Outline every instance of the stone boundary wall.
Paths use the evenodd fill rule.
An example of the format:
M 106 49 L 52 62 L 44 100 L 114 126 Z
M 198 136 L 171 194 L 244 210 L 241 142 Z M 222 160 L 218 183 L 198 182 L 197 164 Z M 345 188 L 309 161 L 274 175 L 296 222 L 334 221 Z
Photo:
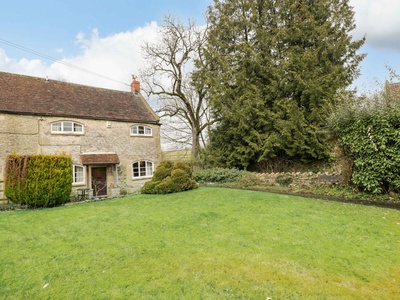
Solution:
M 268 185 L 275 185 L 296 187 L 297 186 L 342 186 L 347 184 L 345 176 L 339 173 L 331 172 L 333 173 L 322 173 L 304 172 L 306 173 L 297 172 L 295 173 L 258 173 L 256 176 L 263 184 Z

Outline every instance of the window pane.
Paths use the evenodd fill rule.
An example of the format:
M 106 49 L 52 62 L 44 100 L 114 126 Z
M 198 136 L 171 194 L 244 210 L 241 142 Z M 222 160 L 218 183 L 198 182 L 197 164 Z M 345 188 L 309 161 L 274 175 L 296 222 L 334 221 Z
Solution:
M 139 169 L 138 162 L 136 162 L 132 164 L 133 172 L 133 177 L 139 177 Z
M 148 161 L 140 161 L 132 164 L 133 177 L 148 177 L 153 175 L 153 163 Z
M 63 126 L 63 131 L 66 132 L 72 132 L 73 126 L 72 122 L 62 122 Z
M 83 127 L 82 125 L 77 123 L 73 123 L 74 127 L 74 132 L 83 132 Z
M 151 162 L 147 162 L 146 171 L 147 176 L 152 176 L 153 172 L 153 163 Z
M 53 123 L 51 126 L 51 131 L 56 132 L 61 132 L 62 129 L 61 122 L 55 122 L 57 123 Z
M 84 171 L 83 173 L 84 168 L 80 166 L 74 166 L 73 182 L 76 183 L 83 183 L 84 181 Z
M 64 132 L 69 133 L 83 133 L 84 127 L 82 124 L 77 123 L 70 121 L 59 121 L 61 122 L 56 122 L 51 124 L 51 132 L 56 133 L 60 133 Z
M 142 177 L 146 176 L 146 162 L 144 161 L 140 161 L 140 176 Z
M 134 126 L 130 127 L 130 134 L 133 135 L 152 135 L 152 128 L 146 126 L 142 126 L 136 125 L 138 126 Z

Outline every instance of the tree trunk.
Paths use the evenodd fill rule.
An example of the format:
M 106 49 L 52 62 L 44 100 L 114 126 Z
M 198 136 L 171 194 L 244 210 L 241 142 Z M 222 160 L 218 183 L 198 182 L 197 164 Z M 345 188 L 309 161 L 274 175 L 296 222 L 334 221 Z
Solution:
M 200 133 L 194 128 L 193 127 L 192 134 L 192 148 L 190 153 L 192 158 L 193 160 L 194 158 L 193 169 L 196 170 L 200 169 L 199 162 L 199 157 L 200 143 L 199 136 L 200 138 Z

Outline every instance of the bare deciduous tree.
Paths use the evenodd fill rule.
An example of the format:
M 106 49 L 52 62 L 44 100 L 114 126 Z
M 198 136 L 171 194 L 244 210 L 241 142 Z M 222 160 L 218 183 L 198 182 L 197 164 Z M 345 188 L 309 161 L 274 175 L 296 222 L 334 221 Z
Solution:
M 206 34 L 206 28 L 197 27 L 194 21 L 190 20 L 184 25 L 180 20 L 170 16 L 166 16 L 160 29 L 160 40 L 156 43 L 146 43 L 142 49 L 147 66 L 140 74 L 144 90 L 150 97 L 155 96 L 159 102 L 159 108 L 157 112 L 162 119 L 170 118 L 168 125 L 174 129 L 174 133 L 168 137 L 176 142 L 191 143 L 191 156 L 198 159 L 201 142 L 205 146 L 204 132 L 215 122 L 211 117 L 206 87 L 200 70 L 203 63 L 203 50 Z

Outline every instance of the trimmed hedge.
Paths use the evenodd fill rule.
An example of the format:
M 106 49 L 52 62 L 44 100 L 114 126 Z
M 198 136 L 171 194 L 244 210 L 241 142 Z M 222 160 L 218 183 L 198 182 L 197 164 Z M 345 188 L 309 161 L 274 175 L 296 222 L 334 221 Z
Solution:
M 191 168 L 186 164 L 182 162 L 176 162 L 175 164 L 170 161 L 164 161 L 159 164 L 156 170 L 151 181 L 146 182 L 141 191 L 144 194 L 165 194 L 178 192 L 193 189 L 198 187 L 196 182 L 193 180 Z
M 59 155 L 20 155 L 15 154 L 7 156 L 6 160 L 5 177 L 5 196 L 14 203 L 21 205 L 26 205 L 30 207 L 49 207 L 63 204 L 69 201 L 69 197 L 72 189 L 72 162 L 71 157 L 63 154 Z

